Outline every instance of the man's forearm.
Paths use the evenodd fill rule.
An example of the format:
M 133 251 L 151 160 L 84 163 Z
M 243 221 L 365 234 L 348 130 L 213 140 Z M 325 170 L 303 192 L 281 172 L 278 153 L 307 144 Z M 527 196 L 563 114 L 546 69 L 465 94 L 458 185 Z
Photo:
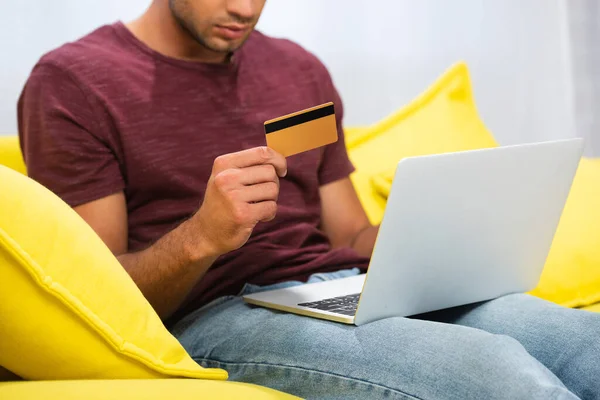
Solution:
M 177 310 L 193 287 L 204 275 L 218 256 L 207 249 L 202 248 L 202 243 L 191 242 L 194 240 L 201 240 L 196 232 L 191 232 L 192 227 L 187 220 L 177 228 L 163 237 L 152 246 L 140 252 L 124 254 L 117 257 L 120 262 L 158 314 L 162 319 L 166 319 Z
M 372 253 L 375 243 L 379 228 L 379 226 L 370 226 L 363 229 L 356 234 L 351 243 L 351 247 L 359 254 L 363 256 L 370 257 Z

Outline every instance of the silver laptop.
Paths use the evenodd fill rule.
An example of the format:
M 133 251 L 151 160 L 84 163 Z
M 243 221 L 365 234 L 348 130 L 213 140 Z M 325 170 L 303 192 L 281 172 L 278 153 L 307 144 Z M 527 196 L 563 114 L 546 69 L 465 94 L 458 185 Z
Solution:
M 399 162 L 367 273 L 358 276 L 247 295 L 243 300 L 252 304 L 323 319 L 358 325 L 388 317 L 413 315 L 496 298 L 505 294 L 529 291 L 537 285 L 583 150 L 583 141 L 579 139 L 564 140 L 445 154 L 407 158 Z

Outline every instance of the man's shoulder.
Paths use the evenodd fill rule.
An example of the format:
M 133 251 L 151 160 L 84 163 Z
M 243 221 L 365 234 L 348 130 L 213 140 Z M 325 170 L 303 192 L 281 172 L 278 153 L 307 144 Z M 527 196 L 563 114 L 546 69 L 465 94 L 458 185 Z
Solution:
M 319 74 L 324 74 L 328 75 L 327 69 L 317 56 L 299 44 L 289 39 L 272 37 L 265 34 L 259 31 L 254 31 L 251 38 L 248 42 L 248 50 L 262 59 L 271 65 L 275 64 L 279 64 L 287 66 L 293 66 L 302 70 L 312 70 Z
M 114 25 L 106 25 L 99 28 L 75 41 L 67 43 L 43 55 L 38 62 L 36 67 L 45 67 L 54 68 L 70 75 L 76 76 L 81 75 L 92 75 L 97 71 L 106 70 L 110 65 L 114 65 L 115 60 L 122 59 L 123 47 L 116 31 Z

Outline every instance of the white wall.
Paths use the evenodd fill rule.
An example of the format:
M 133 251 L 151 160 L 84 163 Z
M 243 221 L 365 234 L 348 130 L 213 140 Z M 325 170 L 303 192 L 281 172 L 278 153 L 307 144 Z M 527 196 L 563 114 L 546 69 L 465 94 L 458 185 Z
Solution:
M 471 68 L 476 97 L 482 117 L 501 143 L 506 144 L 571 136 L 573 131 L 567 43 L 563 0 L 505 0 L 499 1 L 467 0 L 269 0 L 258 28 L 276 36 L 292 38 L 317 54 L 329 68 L 345 102 L 346 110 L 346 125 L 360 125 L 374 122 L 406 103 L 419 93 L 450 65 L 459 60 L 465 60 Z M 41 0 L 25 2 L 1 0 L 0 24 L 0 132 L 16 132 L 15 102 L 28 73 L 40 54 L 66 41 L 74 39 L 101 24 L 120 19 L 129 20 L 143 10 L 150 0 Z
M 16 103 L 22 88 L 31 70 L 42 54 L 68 41 L 74 40 L 101 25 L 113 22 L 119 19 L 130 20 L 141 14 L 150 2 L 150 0 L 0 0 L 0 134 L 13 134 L 17 132 L 16 113 Z

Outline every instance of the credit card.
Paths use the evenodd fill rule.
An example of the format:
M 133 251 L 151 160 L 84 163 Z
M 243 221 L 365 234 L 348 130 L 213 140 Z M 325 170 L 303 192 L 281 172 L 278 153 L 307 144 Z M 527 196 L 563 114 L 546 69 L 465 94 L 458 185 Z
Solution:
M 313 149 L 336 142 L 338 138 L 334 107 L 334 103 L 330 102 L 324 104 L 283 116 L 264 122 L 267 146 L 278 152 L 286 157 Z

